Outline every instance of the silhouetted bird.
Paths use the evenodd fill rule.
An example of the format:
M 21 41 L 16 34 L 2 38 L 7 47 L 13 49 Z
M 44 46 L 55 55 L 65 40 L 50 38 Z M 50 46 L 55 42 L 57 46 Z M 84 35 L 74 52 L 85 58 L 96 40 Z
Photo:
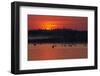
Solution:
M 71 46 L 73 45 L 69 44 L 70 47 L 73 47 Z
M 33 45 L 36 46 L 36 44 Z
M 64 48 L 66 46 L 64 43 Z
M 52 49 L 53 48 L 56 46 L 52 45 Z

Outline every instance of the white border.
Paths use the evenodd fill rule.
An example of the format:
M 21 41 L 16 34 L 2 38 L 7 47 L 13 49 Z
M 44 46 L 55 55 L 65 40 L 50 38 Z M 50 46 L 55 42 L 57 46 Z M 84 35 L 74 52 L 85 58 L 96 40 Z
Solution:
M 93 66 L 94 64 L 94 11 L 90 10 L 83 10 L 79 9 L 81 10 L 71 9 L 63 9 L 51 8 L 35 7 L 26 7 L 21 6 L 20 9 L 20 70 L 38 69 L 54 68 L 69 67 L 73 67 L 88 66 Z M 86 17 L 87 15 L 88 19 L 88 59 L 72 59 L 58 60 L 54 60 L 38 61 L 27 61 L 27 56 L 28 58 L 27 54 L 28 50 L 27 52 L 27 34 L 28 36 L 27 31 L 28 27 L 27 26 L 27 15 L 29 14 L 44 15 L 50 15 L 65 16 L 83 16 L 81 17 L 85 16 Z

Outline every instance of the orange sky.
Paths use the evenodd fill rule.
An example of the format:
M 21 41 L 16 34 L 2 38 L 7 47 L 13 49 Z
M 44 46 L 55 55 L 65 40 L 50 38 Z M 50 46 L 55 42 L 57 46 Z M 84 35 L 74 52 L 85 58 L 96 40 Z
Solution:
M 45 30 L 60 29 L 70 29 L 75 30 L 86 31 L 87 29 L 88 22 L 88 18 L 86 17 L 82 17 L 68 16 L 56 16 L 42 15 L 28 15 L 28 30 L 36 30 L 40 29 Z

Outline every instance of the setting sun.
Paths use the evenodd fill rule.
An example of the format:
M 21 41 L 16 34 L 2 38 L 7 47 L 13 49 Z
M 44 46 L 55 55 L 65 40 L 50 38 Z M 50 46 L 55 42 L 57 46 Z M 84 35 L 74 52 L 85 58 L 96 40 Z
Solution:
M 49 30 L 55 29 L 55 25 L 53 23 L 49 22 L 46 23 L 45 22 L 43 26 L 42 24 L 42 29 Z
M 68 29 L 77 30 L 81 30 L 82 31 L 87 30 L 87 24 L 88 18 L 86 17 L 81 17 L 67 16 L 54 16 L 40 15 L 28 15 L 28 29 L 31 30 L 48 30 L 63 29 Z

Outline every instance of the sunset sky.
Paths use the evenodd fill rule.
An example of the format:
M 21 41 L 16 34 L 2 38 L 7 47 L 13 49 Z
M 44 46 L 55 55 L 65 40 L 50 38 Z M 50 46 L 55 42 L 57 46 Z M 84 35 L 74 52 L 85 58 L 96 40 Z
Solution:
M 70 29 L 75 30 L 86 31 L 87 30 L 88 22 L 88 18 L 86 17 L 82 17 L 68 16 L 56 16 L 42 15 L 28 15 L 28 30 L 40 30 L 38 29 L 46 30 L 61 29 Z

